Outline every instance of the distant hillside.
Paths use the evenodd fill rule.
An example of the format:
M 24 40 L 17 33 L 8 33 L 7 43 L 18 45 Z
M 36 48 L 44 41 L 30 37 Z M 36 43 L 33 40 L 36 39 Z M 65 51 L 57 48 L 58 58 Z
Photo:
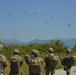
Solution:
M 8 45 L 12 43 L 13 44 L 18 44 L 20 45 L 25 44 L 23 42 L 19 41 L 16 39 L 7 39 L 9 40 L 4 39 L 0 39 L 4 45 Z
M 56 39 L 46 40 L 42 40 L 36 39 L 26 43 L 27 42 L 23 42 L 16 40 L 18 39 L 10 39 L 8 40 L 4 39 L 0 39 L 3 43 L 5 45 L 9 45 L 10 43 L 22 45 L 24 44 L 27 45 L 34 43 L 42 44 L 50 42 L 52 40 L 58 40 Z M 68 39 L 64 38 L 60 38 L 61 41 L 65 43 L 63 44 L 69 47 L 72 48 L 73 48 L 76 43 L 76 38 Z
M 27 43 L 27 44 L 34 43 L 43 44 L 49 42 L 51 40 L 42 40 L 36 39 L 34 40 L 33 40 Z
M 64 44 L 68 46 L 68 47 L 72 47 L 71 48 L 75 46 L 76 42 L 76 38 L 71 38 L 73 39 L 69 39 L 65 41 L 64 40 Z

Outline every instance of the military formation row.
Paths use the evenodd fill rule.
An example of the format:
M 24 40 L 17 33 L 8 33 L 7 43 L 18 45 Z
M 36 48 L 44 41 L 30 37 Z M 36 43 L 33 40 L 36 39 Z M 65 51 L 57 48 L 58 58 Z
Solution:
M 66 71 L 66 75 L 70 75 L 71 68 L 75 61 L 76 61 L 76 57 L 71 55 L 71 50 L 68 48 L 66 51 L 67 55 L 63 58 L 61 57 L 60 59 L 58 56 L 54 55 L 53 50 L 53 48 L 49 48 L 48 51 L 48 53 L 44 60 L 40 57 L 39 58 L 39 54 L 38 50 L 32 50 L 31 54 L 29 55 L 25 55 L 24 60 L 25 58 L 25 61 L 29 67 L 29 75 L 42 75 L 42 66 L 45 61 L 46 66 L 45 67 L 45 75 L 49 75 L 51 72 L 51 75 L 54 75 L 55 73 L 55 68 L 57 65 L 59 60 L 60 60 L 62 65 L 64 66 L 64 70 Z M 18 49 L 14 49 L 13 54 L 14 52 L 14 55 L 10 57 L 10 71 L 9 75 L 22 75 L 22 73 L 21 68 L 23 64 L 23 60 L 21 56 L 19 54 L 19 50 Z M 5 74 L 4 72 L 5 68 L 9 65 L 8 64 L 6 57 L 2 54 L 0 54 L 0 75 L 4 75 Z M 2 51 L 3 47 L 4 46 L 0 44 L 0 53 Z

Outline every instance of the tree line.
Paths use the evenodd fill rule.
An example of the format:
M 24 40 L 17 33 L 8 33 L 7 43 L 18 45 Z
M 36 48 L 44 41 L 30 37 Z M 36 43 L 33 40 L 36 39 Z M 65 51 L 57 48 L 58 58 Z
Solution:
M 34 49 L 38 50 L 41 56 L 45 56 L 48 52 L 48 48 L 51 47 L 54 49 L 54 53 L 58 55 L 59 56 L 63 55 L 63 57 L 66 53 L 66 49 L 69 48 L 63 44 L 65 43 L 60 40 L 51 40 L 50 42 L 43 44 L 41 44 L 35 43 L 27 45 L 29 46 L 25 45 L 26 44 L 19 46 L 21 45 L 16 44 L 12 44 L 12 42 L 10 45 L 6 46 L 5 44 L 2 52 L 8 59 L 13 53 L 13 51 L 15 48 L 19 49 L 21 57 L 22 56 L 23 56 L 27 54 L 30 54 L 33 49 Z M 72 47 L 72 53 L 75 54 L 76 48 L 76 44 L 73 49 Z M 1 41 L 0 43 L 2 43 Z

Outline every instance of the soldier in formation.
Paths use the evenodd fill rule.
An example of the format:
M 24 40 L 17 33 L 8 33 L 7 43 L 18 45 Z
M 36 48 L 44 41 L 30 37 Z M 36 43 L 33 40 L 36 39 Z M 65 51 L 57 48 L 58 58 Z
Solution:
M 9 75 L 22 75 L 21 67 L 22 67 L 23 62 L 22 58 L 19 54 L 19 50 L 18 49 L 14 49 L 14 53 L 13 51 L 14 55 L 15 56 L 11 56 L 10 59 L 10 68 L 11 70 Z
M 42 58 L 39 57 L 39 52 L 40 51 L 36 50 L 33 49 L 30 55 L 25 55 L 25 59 L 24 57 L 25 61 L 29 67 L 29 75 L 42 75 L 42 68 L 43 62 Z M 19 50 L 18 49 L 14 49 L 13 54 L 14 52 L 14 55 L 10 57 L 10 71 L 9 75 L 22 75 L 22 73 L 21 68 L 23 64 L 23 60 L 21 56 L 19 54 Z M 54 56 L 53 49 L 54 48 L 49 48 L 48 50 L 49 54 L 45 57 L 44 61 L 46 65 L 45 68 L 45 75 L 49 75 L 51 72 L 51 75 L 54 75 L 55 73 L 55 69 L 58 63 L 59 57 L 55 55 Z M 70 75 L 71 68 L 74 63 L 76 59 L 76 57 L 71 55 L 71 49 L 67 48 L 66 52 L 66 56 L 64 58 L 60 58 L 61 62 L 61 63 L 64 67 L 65 72 L 66 70 L 66 75 Z M 4 45 L 0 44 L 0 75 L 4 75 L 6 73 L 4 71 L 8 64 L 6 57 L 2 54 L 1 54 L 3 47 L 3 46 Z
M 55 71 L 55 68 L 58 62 L 59 58 L 59 57 L 54 55 L 53 52 L 53 48 L 49 48 L 48 51 L 49 52 L 48 56 L 45 57 L 44 61 L 46 65 L 45 70 L 45 75 L 49 75 L 51 71 L 51 75 L 54 75 Z
M 1 43 L 0 46 L 0 75 L 4 75 L 6 73 L 4 71 L 8 64 L 6 57 L 1 53 L 3 49 L 3 45 Z
M 39 57 L 39 53 L 38 50 L 32 50 L 32 51 L 31 55 L 27 55 L 25 56 L 25 60 L 29 67 L 29 75 L 41 75 L 42 71 L 42 68 L 43 62 L 42 58 Z
M 64 67 L 65 72 L 66 70 L 66 75 L 70 75 L 71 69 L 71 68 L 73 65 L 76 59 L 76 57 L 71 55 L 71 49 L 67 48 L 66 52 L 66 56 L 63 58 L 61 58 L 61 62 Z

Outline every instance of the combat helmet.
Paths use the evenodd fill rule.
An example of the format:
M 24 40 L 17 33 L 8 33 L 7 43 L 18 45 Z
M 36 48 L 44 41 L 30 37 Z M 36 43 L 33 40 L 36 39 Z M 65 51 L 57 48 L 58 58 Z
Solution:
M 71 49 L 69 48 L 67 48 L 66 52 L 69 53 L 71 53 Z
M 34 50 L 33 48 L 32 53 L 33 55 L 38 56 L 39 56 L 39 51 L 38 50 Z
M 49 48 L 48 51 L 51 53 L 53 53 L 53 48 Z
M 0 43 L 0 51 L 2 51 L 3 47 L 2 43 L 1 45 Z
M 14 54 L 18 54 L 19 52 L 19 50 L 18 49 L 14 49 Z

